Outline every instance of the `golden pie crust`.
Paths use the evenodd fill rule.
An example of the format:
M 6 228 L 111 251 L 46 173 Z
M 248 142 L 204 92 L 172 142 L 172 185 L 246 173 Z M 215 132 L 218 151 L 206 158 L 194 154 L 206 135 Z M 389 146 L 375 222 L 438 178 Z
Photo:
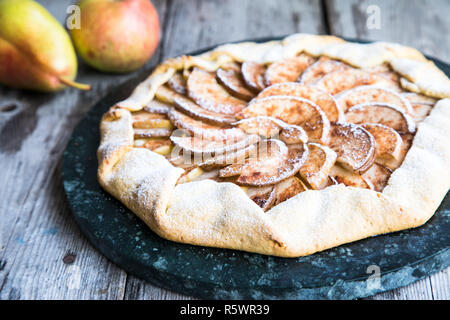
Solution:
M 282 40 L 263 43 L 248 42 L 222 45 L 213 50 L 197 56 L 182 56 L 162 62 L 145 81 L 138 85 L 130 97 L 112 107 L 103 117 L 100 124 L 101 142 L 98 151 L 98 180 L 103 188 L 123 203 L 136 214 L 157 234 L 169 240 L 197 245 L 226 248 L 284 257 L 303 256 L 371 236 L 421 226 L 432 216 L 448 191 L 450 182 L 450 80 L 431 62 L 415 49 L 391 43 L 377 42 L 366 44 L 351 43 L 333 36 L 294 34 Z M 403 162 L 392 174 L 382 192 L 336 184 L 325 189 L 304 191 L 264 212 L 238 185 L 228 182 L 217 182 L 209 179 L 181 184 L 176 183 L 185 170 L 174 166 L 163 156 L 147 149 L 134 147 L 133 112 L 141 110 L 153 99 L 158 88 L 169 81 L 176 72 L 196 67 L 212 72 L 229 63 L 250 61 L 264 64 L 295 57 L 302 53 L 315 57 L 321 56 L 341 61 L 359 69 L 371 69 L 386 63 L 401 76 L 400 83 L 403 89 L 438 99 L 428 116 L 419 124 L 412 144 Z

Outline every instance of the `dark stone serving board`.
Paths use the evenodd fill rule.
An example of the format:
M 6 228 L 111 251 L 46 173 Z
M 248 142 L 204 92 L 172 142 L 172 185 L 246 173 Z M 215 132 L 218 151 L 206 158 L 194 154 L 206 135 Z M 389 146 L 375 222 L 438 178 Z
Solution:
M 158 286 L 181 293 L 207 299 L 351 299 L 363 297 L 407 285 L 445 268 L 450 264 L 450 206 L 448 194 L 432 218 L 423 227 L 374 237 L 344 245 L 305 257 L 297 258 L 281 258 L 230 250 L 204 247 L 175 243 L 161 238 L 154 233 L 126 207 L 99 187 L 96 177 L 97 163 L 96 152 L 99 142 L 99 124 L 101 116 L 114 103 L 128 96 L 140 79 L 136 79 L 120 87 L 95 105 L 75 129 L 64 153 L 62 175 L 66 195 L 74 216 L 82 231 L 96 248 L 113 262 L 127 271 Z M 437 60 L 431 59 L 449 76 L 450 66 Z M 192 53 L 197 54 L 211 48 Z M 275 40 L 271 38 L 257 41 Z

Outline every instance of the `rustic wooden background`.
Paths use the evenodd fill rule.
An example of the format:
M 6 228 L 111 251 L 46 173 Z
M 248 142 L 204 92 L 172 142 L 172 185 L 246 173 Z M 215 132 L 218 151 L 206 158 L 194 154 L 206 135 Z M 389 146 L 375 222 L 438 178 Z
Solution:
M 143 69 L 134 74 L 114 75 L 99 73 L 80 63 L 78 81 L 92 84 L 92 91 L 85 92 L 69 89 L 57 94 L 32 93 L 0 87 L 0 299 L 186 299 L 190 298 L 155 287 L 128 274 L 105 258 L 87 242 L 72 218 L 65 200 L 60 174 L 61 155 L 75 125 L 96 101 L 122 83 L 142 73 L 146 73 L 161 60 L 193 50 L 223 42 L 300 32 L 336 35 L 363 39 L 393 41 L 412 46 L 450 63 L 450 2 L 446 0 L 400 0 L 394 1 L 326 0 L 322 1 L 304 0 L 291 1 L 285 0 L 203 0 L 154 0 L 161 22 L 163 37 L 158 51 Z M 408 286 L 374 296 L 373 299 L 450 299 L 450 273 L 448 269 Z M 65 0 L 40 0 L 42 4 L 61 22 L 65 22 L 67 6 L 75 1 Z M 370 5 L 379 6 L 381 15 L 380 29 L 367 28 L 367 10 Z M 74 286 L 80 276 L 80 288 Z

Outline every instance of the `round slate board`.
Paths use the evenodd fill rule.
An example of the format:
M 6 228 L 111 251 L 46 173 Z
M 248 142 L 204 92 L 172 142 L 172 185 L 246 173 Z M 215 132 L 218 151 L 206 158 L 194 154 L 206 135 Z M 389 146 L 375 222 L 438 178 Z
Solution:
M 301 258 L 281 258 L 230 250 L 195 246 L 171 242 L 161 238 L 154 233 L 126 207 L 99 187 L 96 177 L 97 164 L 96 151 L 99 144 L 99 123 L 102 115 L 111 105 L 127 97 L 141 79 L 136 79 L 123 85 L 95 105 L 75 129 L 64 153 L 62 174 L 66 195 L 74 216 L 82 231 L 97 249 L 115 263 L 127 271 L 158 286 L 184 294 L 209 299 L 350 299 L 364 297 L 407 285 L 445 268 L 450 264 L 450 207 L 448 195 L 432 218 L 420 228 L 369 238 Z M 449 76 L 450 66 L 437 60 L 431 59 Z M 281 38 L 266 38 L 255 41 L 262 42 Z M 197 54 L 214 48 L 211 47 L 191 54 Z

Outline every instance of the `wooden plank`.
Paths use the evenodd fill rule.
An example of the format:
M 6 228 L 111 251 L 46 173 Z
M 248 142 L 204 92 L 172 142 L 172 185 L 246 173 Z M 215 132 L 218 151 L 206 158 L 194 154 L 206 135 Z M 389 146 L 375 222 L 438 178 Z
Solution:
M 450 23 L 447 17 L 450 15 L 450 7 L 447 0 L 398 0 L 394 1 L 386 0 L 326 0 L 326 10 L 331 33 L 340 36 L 372 40 L 378 40 L 396 42 L 414 47 L 426 53 L 450 62 Z M 380 22 L 379 29 L 368 18 L 373 16 L 374 9 L 379 8 Z
M 0 121 L 0 162 L 2 166 L 0 173 L 0 254 L 0 299 L 123 299 L 127 273 L 108 261 L 90 245 L 81 233 L 70 215 L 64 194 L 58 166 L 65 146 L 75 125 L 96 101 L 118 85 L 144 72 L 148 73 L 158 60 L 160 53 L 159 50 L 141 71 L 125 75 L 115 75 L 99 73 L 80 62 L 78 81 L 92 84 L 92 91 L 82 92 L 71 89 L 55 94 L 34 93 L 0 87 L 1 100 L 0 105 Z M 62 23 L 65 18 L 66 7 L 74 1 L 61 1 L 40 0 Z M 166 1 L 153 1 L 161 17 L 165 17 Z M 14 104 L 17 108 L 3 108 Z
M 176 0 L 171 2 L 163 48 L 164 53 L 163 58 L 171 57 L 202 48 L 221 43 L 259 37 L 278 36 L 298 32 L 325 33 L 320 4 L 316 1 L 285 1 L 282 6 L 278 0 L 261 0 L 257 1 L 245 0 L 212 1 L 192 0 Z
M 447 18 L 450 14 L 450 7 L 447 0 L 399 0 L 395 1 L 385 0 L 326 0 L 326 13 L 329 23 L 331 33 L 340 36 L 355 38 L 396 42 L 414 47 L 429 55 L 434 56 L 444 61 L 450 62 L 450 22 Z M 408 286 L 374 296 L 373 299 L 450 299 L 450 280 L 449 275 L 450 267 L 443 271 Z M 378 10 L 380 14 L 380 28 L 376 28 L 376 23 L 372 20 L 368 22 L 368 18 Z
M 298 32 L 322 33 L 325 31 L 319 1 L 296 1 L 284 2 L 281 6 L 279 1 L 273 0 L 256 1 L 245 0 L 210 1 L 188 0 L 177 0 L 170 2 L 167 25 L 162 50 L 162 58 L 173 57 L 184 53 L 224 42 L 236 41 L 245 39 L 280 35 Z M 125 299 L 180 299 L 186 297 L 156 288 L 134 277 L 129 276 L 125 292 Z

